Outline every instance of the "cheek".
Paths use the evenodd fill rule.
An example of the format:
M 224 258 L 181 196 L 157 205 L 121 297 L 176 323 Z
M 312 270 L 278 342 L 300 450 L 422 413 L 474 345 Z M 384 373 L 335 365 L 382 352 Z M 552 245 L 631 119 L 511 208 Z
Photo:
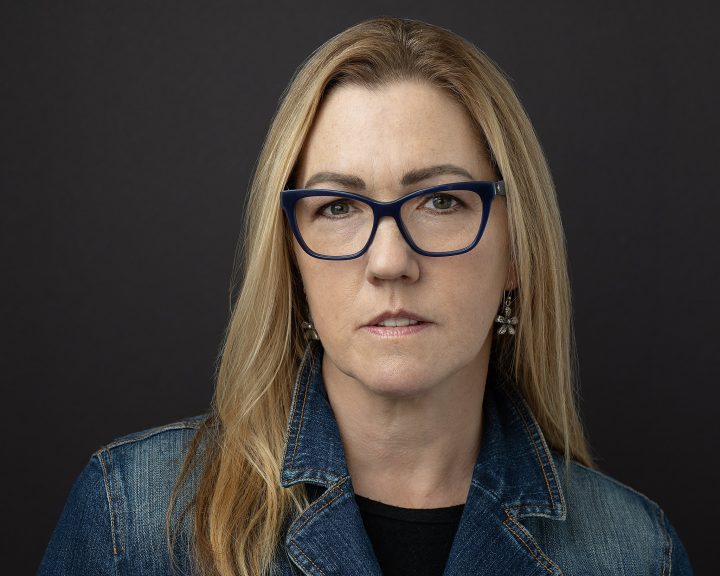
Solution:
M 352 272 L 345 262 L 326 261 L 313 258 L 304 253 L 298 256 L 298 264 L 311 317 L 317 329 L 322 332 L 324 327 L 333 322 L 338 321 L 351 312 L 355 296 L 355 284 Z
M 508 273 L 508 262 L 501 246 L 494 242 L 489 242 L 466 254 L 447 259 L 447 266 L 436 271 L 437 276 L 438 294 L 446 294 L 447 298 L 443 299 L 452 309 L 451 313 L 455 322 L 459 323 L 465 336 L 471 333 L 475 336 L 481 336 L 487 333 L 488 327 L 492 325 L 497 313 Z

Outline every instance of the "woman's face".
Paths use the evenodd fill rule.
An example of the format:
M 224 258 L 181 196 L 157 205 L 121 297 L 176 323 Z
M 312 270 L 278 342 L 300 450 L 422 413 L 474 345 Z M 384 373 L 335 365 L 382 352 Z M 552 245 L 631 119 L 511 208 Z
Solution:
M 382 218 L 369 250 L 359 258 L 342 261 L 320 260 L 307 255 L 295 241 L 295 252 L 313 323 L 325 350 L 323 370 L 326 381 L 352 379 L 375 393 L 394 396 L 414 396 L 457 380 L 473 382 L 486 373 L 492 329 L 504 288 L 509 287 L 509 253 L 505 200 L 494 199 L 489 220 L 478 246 L 464 254 L 447 257 L 426 257 L 411 250 L 391 218 Z M 296 187 L 325 188 L 356 192 L 384 202 L 418 189 L 451 182 L 496 179 L 483 147 L 479 144 L 466 110 L 445 92 L 427 83 L 403 81 L 372 89 L 350 85 L 334 89 L 323 102 L 301 156 Z M 389 315 L 423 321 L 407 327 L 378 326 L 378 319 Z

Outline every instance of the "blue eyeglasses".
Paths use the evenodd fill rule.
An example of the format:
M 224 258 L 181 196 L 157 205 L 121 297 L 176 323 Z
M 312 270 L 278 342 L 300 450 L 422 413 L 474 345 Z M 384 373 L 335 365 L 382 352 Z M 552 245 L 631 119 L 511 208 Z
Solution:
M 295 238 L 307 254 L 316 258 L 331 260 L 346 260 L 356 258 L 365 253 L 372 242 L 381 218 L 388 216 L 394 219 L 405 241 L 420 255 L 437 257 L 461 254 L 474 248 L 481 238 L 489 217 L 492 200 L 497 196 L 505 196 L 504 180 L 496 181 L 471 181 L 445 184 L 415 191 L 393 201 L 381 202 L 355 193 L 322 189 L 285 190 L 281 192 L 281 203 Z

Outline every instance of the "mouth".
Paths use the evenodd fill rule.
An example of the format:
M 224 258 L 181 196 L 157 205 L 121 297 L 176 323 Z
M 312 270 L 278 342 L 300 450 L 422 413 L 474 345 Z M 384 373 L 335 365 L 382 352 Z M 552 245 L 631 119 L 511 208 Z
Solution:
M 398 309 L 396 310 L 387 310 L 378 315 L 366 324 L 366 326 L 390 326 L 394 327 L 399 326 L 405 326 L 426 323 L 430 321 L 419 315 L 404 309 Z
M 412 325 L 416 325 L 420 323 L 420 321 L 408 318 L 403 318 L 400 317 L 396 318 L 389 318 L 378 323 L 374 326 L 391 327 L 402 327 Z
M 386 311 L 376 317 L 363 327 L 373 334 L 386 337 L 395 337 L 408 335 L 418 333 L 431 324 L 428 320 L 414 313 L 404 310 L 396 310 L 392 311 Z

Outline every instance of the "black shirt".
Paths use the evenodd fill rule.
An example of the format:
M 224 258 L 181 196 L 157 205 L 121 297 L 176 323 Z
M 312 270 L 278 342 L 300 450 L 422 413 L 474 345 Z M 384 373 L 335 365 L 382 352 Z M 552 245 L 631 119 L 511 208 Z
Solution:
M 431 509 L 411 509 L 391 506 L 357 495 L 356 500 L 361 513 L 364 525 L 381 568 L 385 576 L 441 576 L 447 561 L 453 540 L 465 505 Z

